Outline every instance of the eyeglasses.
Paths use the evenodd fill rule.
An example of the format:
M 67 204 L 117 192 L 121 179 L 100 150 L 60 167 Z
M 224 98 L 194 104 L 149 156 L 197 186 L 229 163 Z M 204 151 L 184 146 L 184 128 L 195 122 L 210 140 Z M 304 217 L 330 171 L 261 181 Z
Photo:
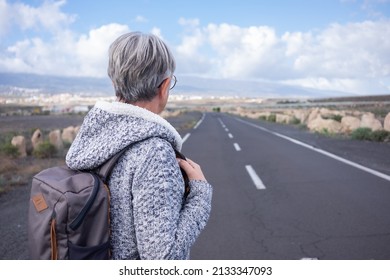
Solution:
M 177 79 L 175 75 L 172 75 L 172 77 L 170 81 L 170 90 L 174 88 L 177 82 Z
M 174 88 L 177 82 L 177 79 L 175 75 L 172 75 L 171 79 L 170 80 L 170 88 L 169 88 L 170 90 Z M 158 88 L 160 88 L 163 83 L 165 80 L 165 79 L 159 84 Z

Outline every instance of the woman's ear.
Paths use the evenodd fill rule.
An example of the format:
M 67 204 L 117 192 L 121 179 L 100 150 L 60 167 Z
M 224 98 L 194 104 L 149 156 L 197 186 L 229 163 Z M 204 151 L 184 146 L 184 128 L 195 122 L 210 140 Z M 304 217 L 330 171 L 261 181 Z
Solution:
M 170 84 L 170 78 L 166 78 L 158 89 L 157 98 L 158 96 L 158 113 L 160 113 L 164 110 L 166 105 L 168 101 Z
M 165 99 L 166 97 L 167 99 L 168 92 L 169 94 L 170 80 L 172 78 L 166 78 L 162 83 L 160 87 L 158 89 L 158 94 Z

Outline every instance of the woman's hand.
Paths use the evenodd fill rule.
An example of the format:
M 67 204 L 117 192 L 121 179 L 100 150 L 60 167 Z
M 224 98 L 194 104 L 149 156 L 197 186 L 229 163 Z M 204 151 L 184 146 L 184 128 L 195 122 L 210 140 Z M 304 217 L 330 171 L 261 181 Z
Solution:
M 191 180 L 199 180 L 206 181 L 206 178 L 205 178 L 200 166 L 201 165 L 199 165 L 193 161 L 187 158 L 186 160 L 181 159 L 177 159 L 180 167 L 185 171 L 190 181 Z

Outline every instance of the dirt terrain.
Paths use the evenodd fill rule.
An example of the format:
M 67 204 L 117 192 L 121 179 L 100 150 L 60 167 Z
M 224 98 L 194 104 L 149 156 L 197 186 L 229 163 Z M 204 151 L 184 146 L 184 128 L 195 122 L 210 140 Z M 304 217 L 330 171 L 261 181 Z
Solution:
M 50 130 L 66 128 L 66 127 L 79 125 L 82 123 L 84 116 L 80 115 L 38 115 L 34 116 L 4 116 L 0 118 L 0 124 L 1 122 L 0 131 L 1 134 L 12 132 L 17 132 L 30 131 L 34 129 L 39 128 L 45 130 Z

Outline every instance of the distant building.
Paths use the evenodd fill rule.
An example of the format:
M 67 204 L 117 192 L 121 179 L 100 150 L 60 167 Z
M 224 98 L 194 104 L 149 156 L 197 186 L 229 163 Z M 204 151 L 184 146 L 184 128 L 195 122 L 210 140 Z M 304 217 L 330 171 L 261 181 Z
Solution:
M 89 107 L 86 105 L 77 105 L 72 108 L 72 112 L 77 114 L 80 113 L 87 113 L 89 111 Z

